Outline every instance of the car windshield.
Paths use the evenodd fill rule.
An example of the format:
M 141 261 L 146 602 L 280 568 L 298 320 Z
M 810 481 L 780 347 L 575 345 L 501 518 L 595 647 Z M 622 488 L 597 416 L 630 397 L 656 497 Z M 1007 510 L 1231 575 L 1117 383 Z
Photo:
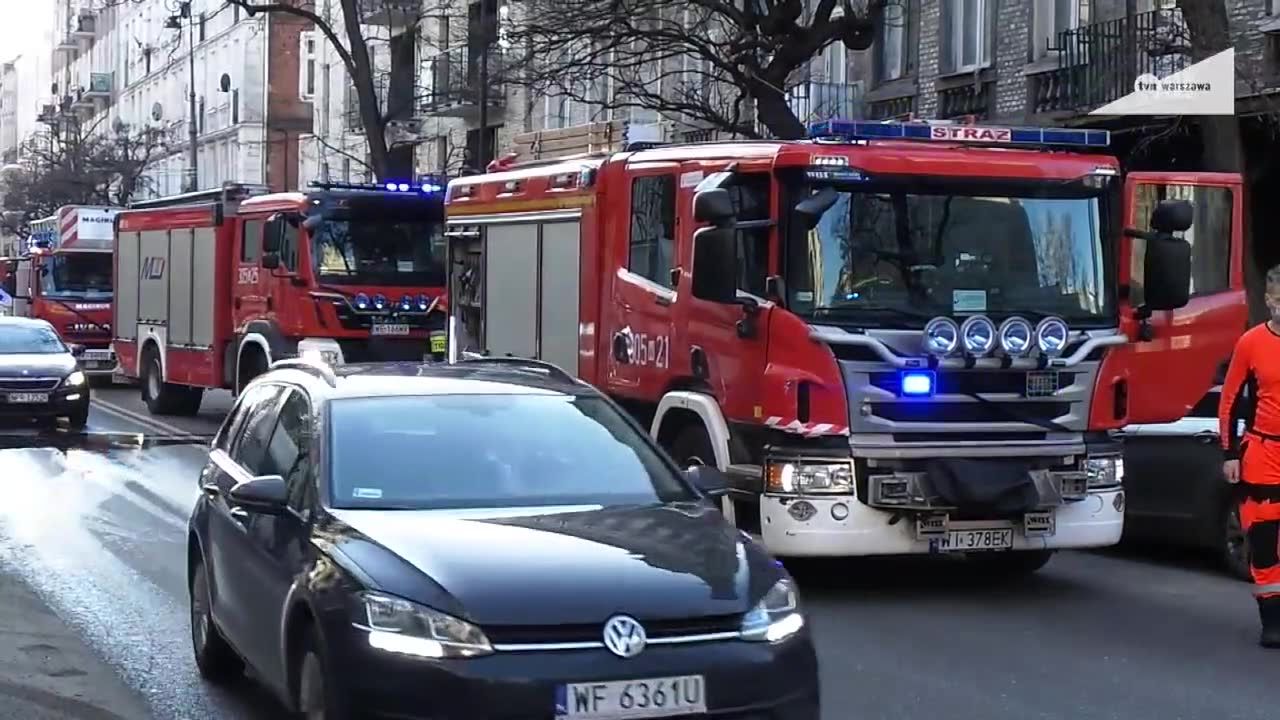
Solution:
M 696 496 L 648 440 L 602 398 L 555 395 L 450 395 L 426 397 L 373 397 L 334 400 L 331 407 L 331 482 L 333 506 L 341 508 L 437 509 L 583 505 L 602 506 L 645 505 L 692 500 Z
M 1103 191 L 1065 186 L 1059 183 L 980 191 L 915 193 L 905 189 L 835 187 L 835 200 L 811 230 L 803 222 L 792 222 L 787 278 L 789 307 L 800 314 L 872 325 L 919 326 L 935 315 L 965 313 L 1057 315 L 1075 324 L 1103 323 L 1112 311 L 1105 257 L 1105 198 Z
M 405 220 L 382 218 L 347 219 L 336 217 L 325 220 L 315 234 L 312 254 L 318 282 L 339 285 L 372 285 L 441 286 L 445 284 L 445 241 L 441 222 L 417 219 Z
M 61 341 L 57 334 L 51 327 L 23 325 L 2 324 L 0 328 L 0 354 L 6 355 L 15 354 L 55 354 L 64 353 L 68 350 Z
M 42 267 L 41 284 L 41 293 L 47 297 L 89 298 L 110 298 L 112 293 L 113 262 L 111 253 L 87 252 L 59 253 L 50 256 L 48 263 Z

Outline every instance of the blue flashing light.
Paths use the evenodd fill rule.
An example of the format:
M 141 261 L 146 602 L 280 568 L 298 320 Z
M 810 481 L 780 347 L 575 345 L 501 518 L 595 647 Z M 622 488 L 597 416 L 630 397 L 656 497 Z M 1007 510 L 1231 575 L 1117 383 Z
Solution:
M 387 183 L 384 188 L 389 191 L 397 191 L 397 183 Z
M 364 293 L 358 293 L 354 299 L 355 306 L 360 310 L 367 310 L 370 304 L 370 299 L 368 295 Z
M 1109 146 L 1109 130 L 980 126 L 972 125 L 916 123 L 889 123 L 831 120 L 809 125 L 810 139 L 875 140 L 912 140 L 993 145 L 1048 145 L 1104 148 Z
M 387 298 L 383 294 L 379 293 L 373 297 L 373 304 L 376 310 L 383 310 L 387 305 Z
M 402 192 L 406 192 L 410 190 L 410 185 L 406 183 L 398 183 L 397 189 Z
M 358 190 L 382 192 L 415 193 L 433 194 L 442 192 L 445 186 L 441 184 L 425 183 L 420 185 L 405 182 L 369 183 L 323 182 L 311 182 L 310 187 L 322 190 Z
M 417 298 L 418 309 L 421 311 L 426 311 L 430 306 L 431 298 L 425 294 L 419 294 Z
M 926 397 L 934 394 L 935 388 L 935 374 L 930 371 L 909 371 L 901 373 L 901 391 L 904 396 Z

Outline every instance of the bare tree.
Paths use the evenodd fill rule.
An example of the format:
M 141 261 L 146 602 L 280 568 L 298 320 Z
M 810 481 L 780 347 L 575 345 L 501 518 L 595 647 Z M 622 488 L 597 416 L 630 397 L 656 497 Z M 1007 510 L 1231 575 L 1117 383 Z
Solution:
M 525 0 L 503 39 L 516 59 L 504 65 L 508 80 L 540 94 L 564 96 L 609 109 L 644 108 L 750 138 L 767 134 L 780 138 L 802 138 L 806 129 L 788 102 L 788 92 L 818 53 L 832 43 L 843 43 L 852 50 L 869 48 L 889 6 L 904 0 L 623 0 Z
M 120 123 L 107 132 L 98 131 L 105 117 L 90 126 L 63 117 L 24 142 L 21 166 L 7 173 L 4 179 L 3 225 L 10 231 L 24 237 L 28 234 L 28 222 L 53 214 L 62 205 L 92 205 L 125 206 L 138 194 L 150 188 L 151 181 L 144 172 L 155 158 L 170 152 L 165 133 L 154 128 L 135 129 Z

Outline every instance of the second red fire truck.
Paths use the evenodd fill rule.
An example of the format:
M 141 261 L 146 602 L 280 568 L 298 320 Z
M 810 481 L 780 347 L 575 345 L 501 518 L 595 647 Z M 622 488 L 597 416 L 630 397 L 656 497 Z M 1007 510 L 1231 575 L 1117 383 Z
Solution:
M 1123 178 L 1104 131 L 987 127 L 925 123 L 832 122 L 815 127 L 810 141 L 721 143 L 621 148 L 491 167 L 487 174 L 453 180 L 447 193 L 451 246 L 450 359 L 472 353 L 541 358 L 605 390 L 636 414 L 679 462 L 715 465 L 728 475 L 727 517 L 782 556 L 848 556 L 953 552 L 1002 571 L 1025 572 L 1041 568 L 1055 549 L 1109 546 L 1119 541 L 1124 521 L 1123 463 L 1116 428 L 1177 420 L 1208 392 L 1246 322 L 1241 264 L 1242 184 L 1237 174 L 1132 172 Z M 543 147 L 568 145 L 563 138 L 540 138 Z
M 310 192 L 266 193 L 262 187 L 231 184 L 221 189 L 137 203 L 117 217 L 116 238 L 114 346 L 125 375 L 140 379 L 142 395 L 152 414 L 195 414 L 206 388 L 225 388 L 237 391 L 279 359 L 311 354 L 328 363 L 442 358 L 446 349 L 441 298 L 446 280 L 442 184 L 315 184 Z

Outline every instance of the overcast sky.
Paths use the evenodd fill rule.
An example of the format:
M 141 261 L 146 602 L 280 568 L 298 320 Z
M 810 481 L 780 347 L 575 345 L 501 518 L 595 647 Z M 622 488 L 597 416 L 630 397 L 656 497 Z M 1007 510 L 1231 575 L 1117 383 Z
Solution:
M 48 52 L 52 48 L 43 48 L 45 35 L 53 21 L 54 9 L 54 0 L 0 0 L 0 60 L 8 61 L 21 54 L 39 51 Z

